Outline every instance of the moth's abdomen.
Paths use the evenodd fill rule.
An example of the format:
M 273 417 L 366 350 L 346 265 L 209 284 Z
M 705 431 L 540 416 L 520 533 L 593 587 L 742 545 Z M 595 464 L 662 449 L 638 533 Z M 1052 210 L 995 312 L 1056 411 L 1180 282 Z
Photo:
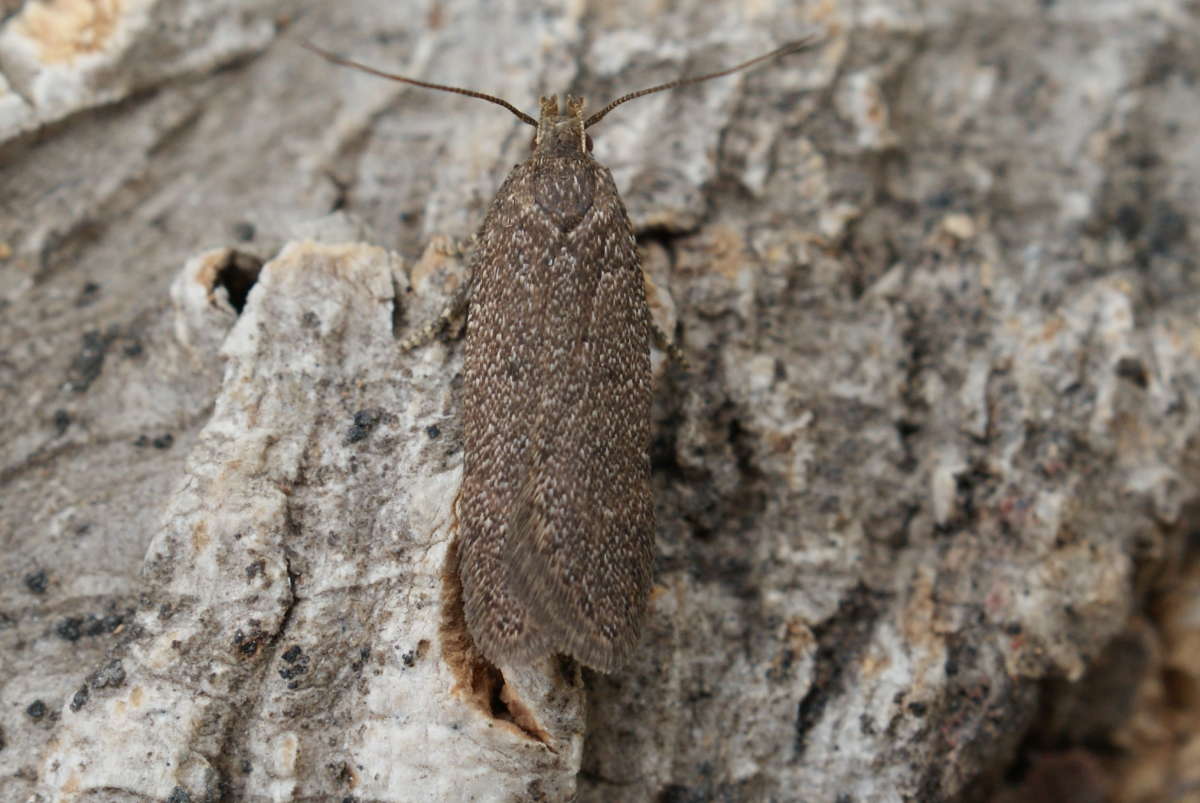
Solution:
M 465 356 L 464 409 L 465 464 L 461 512 L 460 572 L 468 630 L 482 651 L 495 663 L 526 659 L 552 651 L 570 654 L 596 669 L 612 670 L 622 663 L 636 642 L 652 578 L 654 525 L 648 459 L 651 388 L 649 353 L 650 331 L 642 274 L 627 217 L 606 170 L 585 156 L 555 173 L 518 167 L 496 200 L 481 231 Z

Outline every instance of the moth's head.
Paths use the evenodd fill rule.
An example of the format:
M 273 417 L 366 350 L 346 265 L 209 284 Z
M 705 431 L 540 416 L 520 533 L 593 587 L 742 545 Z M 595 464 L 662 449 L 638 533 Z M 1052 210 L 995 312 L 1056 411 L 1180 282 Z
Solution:
M 585 102 L 583 98 L 567 95 L 565 112 L 560 113 L 557 96 L 545 97 L 540 98 L 540 114 L 532 144 L 533 154 L 541 156 L 565 156 L 589 153 L 592 149 L 591 137 L 585 132 L 586 122 L 583 116 Z

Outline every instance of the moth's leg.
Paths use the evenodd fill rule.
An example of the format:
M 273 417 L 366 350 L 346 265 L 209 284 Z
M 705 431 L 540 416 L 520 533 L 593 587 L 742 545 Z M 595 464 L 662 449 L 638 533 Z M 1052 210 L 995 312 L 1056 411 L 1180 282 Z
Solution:
M 400 340 L 398 347 L 401 352 L 407 352 L 428 344 L 446 330 L 450 324 L 461 317 L 469 306 L 473 277 L 472 265 L 468 264 L 467 280 L 459 287 L 439 315 Z M 430 248 L 437 253 L 449 257 L 460 259 L 474 249 L 475 235 L 464 242 L 440 237 L 430 242 Z
M 452 322 L 461 317 L 469 306 L 471 283 L 467 281 L 457 289 L 449 302 L 438 316 L 401 340 L 398 345 L 399 351 L 404 352 L 413 350 L 429 343 L 449 327 Z
M 651 325 L 655 343 L 670 359 L 674 361 L 685 371 L 689 369 L 689 364 L 687 359 L 681 348 L 670 338 L 668 334 L 652 321 Z
M 437 253 L 448 256 L 460 258 L 472 250 L 475 246 L 477 234 L 473 234 L 471 237 L 464 241 L 457 240 L 447 237 L 440 237 L 434 240 L 431 245 Z

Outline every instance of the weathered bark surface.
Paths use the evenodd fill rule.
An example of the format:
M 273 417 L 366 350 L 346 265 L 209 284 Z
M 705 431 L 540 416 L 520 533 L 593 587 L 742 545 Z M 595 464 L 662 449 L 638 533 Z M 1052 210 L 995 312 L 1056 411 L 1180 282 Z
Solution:
M 652 13 L 634 2 L 496 9 L 468 2 L 311 4 L 63 1 L 10 4 L 0 40 L 0 800 L 511 799 L 921 801 L 980 799 L 993 788 L 1040 707 L 1121 645 L 1150 577 L 1200 524 L 1200 285 L 1195 263 L 1200 184 L 1198 13 L 1190 3 L 1014 3 L 981 16 L 972 3 L 716 3 L 688 0 Z M 466 272 L 451 242 L 468 238 L 506 170 L 527 151 L 528 131 L 498 108 L 338 70 L 296 46 L 305 37 L 386 69 L 497 93 L 530 110 L 538 94 L 571 89 L 599 103 L 628 90 L 743 58 L 818 29 L 825 45 L 751 74 L 631 102 L 595 128 L 596 156 L 612 168 L 642 239 L 653 307 L 692 362 L 687 376 L 659 365 L 654 454 L 659 556 L 656 593 L 643 643 L 627 670 L 601 677 L 556 660 L 497 672 L 479 664 L 458 638 L 445 571 L 461 464 L 456 410 L 462 344 L 453 339 L 400 355 L 395 337 L 436 313 Z M 1095 707 L 1121 713 L 1133 690 L 1118 683 Z

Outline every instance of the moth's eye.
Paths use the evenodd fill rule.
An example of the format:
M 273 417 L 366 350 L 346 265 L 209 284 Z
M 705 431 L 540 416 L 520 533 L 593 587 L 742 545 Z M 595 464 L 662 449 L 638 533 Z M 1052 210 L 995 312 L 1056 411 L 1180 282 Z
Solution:
M 585 133 L 585 145 L 587 153 L 591 153 L 593 149 L 593 141 L 589 134 Z

